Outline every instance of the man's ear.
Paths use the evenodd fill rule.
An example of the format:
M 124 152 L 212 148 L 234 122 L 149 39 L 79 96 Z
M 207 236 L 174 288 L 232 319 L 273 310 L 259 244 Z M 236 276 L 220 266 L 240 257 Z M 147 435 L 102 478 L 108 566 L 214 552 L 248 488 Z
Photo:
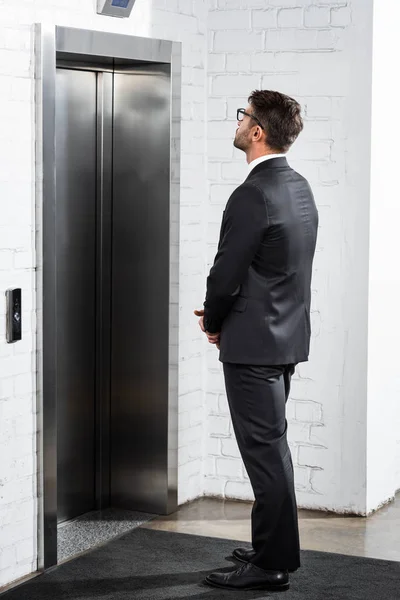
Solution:
M 260 140 L 262 135 L 262 131 L 260 127 L 258 126 L 257 125 L 253 134 L 254 139 L 257 141 L 259 141 Z

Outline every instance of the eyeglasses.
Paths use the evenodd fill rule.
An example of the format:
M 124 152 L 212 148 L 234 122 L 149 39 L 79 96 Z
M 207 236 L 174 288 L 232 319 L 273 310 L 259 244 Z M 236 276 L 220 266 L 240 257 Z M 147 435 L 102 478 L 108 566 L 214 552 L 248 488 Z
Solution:
M 244 108 L 241 108 L 237 109 L 237 120 L 242 122 L 244 115 L 248 116 L 254 120 L 255 120 L 258 125 L 264 130 L 264 128 L 260 121 L 253 115 L 247 112 L 246 111 Z

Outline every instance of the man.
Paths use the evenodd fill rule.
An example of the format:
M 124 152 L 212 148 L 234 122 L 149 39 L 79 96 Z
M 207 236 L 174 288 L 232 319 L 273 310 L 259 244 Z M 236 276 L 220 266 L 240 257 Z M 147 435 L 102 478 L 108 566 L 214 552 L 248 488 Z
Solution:
M 220 351 L 231 417 L 239 449 L 252 486 L 255 498 L 252 511 L 252 549 L 235 549 L 232 556 L 243 563 L 236 571 L 209 574 L 205 583 L 222 588 L 284 590 L 289 589 L 289 574 L 300 567 L 299 536 L 292 459 L 287 440 L 286 402 L 288 398 L 291 378 L 298 362 L 308 361 L 310 338 L 310 308 L 312 264 L 316 245 L 318 214 L 311 189 L 306 179 L 289 167 L 285 155 L 303 128 L 300 105 L 292 98 L 274 91 L 253 91 L 248 100 L 248 107 L 237 111 L 238 126 L 234 142 L 235 147 L 245 152 L 249 170 L 247 178 L 231 195 L 223 213 L 218 251 L 208 277 L 204 310 L 196 310 L 201 328 Z

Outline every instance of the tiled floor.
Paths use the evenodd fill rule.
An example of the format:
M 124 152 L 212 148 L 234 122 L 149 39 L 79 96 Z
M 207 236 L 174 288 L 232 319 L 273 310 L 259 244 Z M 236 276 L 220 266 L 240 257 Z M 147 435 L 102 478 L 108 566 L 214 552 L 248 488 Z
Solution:
M 361 517 L 352 517 L 316 511 L 299 510 L 299 524 L 302 549 L 308 549 L 400 561 L 400 494 L 398 494 L 395 501 L 367 518 Z M 227 501 L 215 499 L 202 498 L 187 504 L 183 505 L 172 515 L 159 517 L 143 525 L 143 527 L 232 539 L 250 542 L 250 514 L 252 504 L 247 502 Z

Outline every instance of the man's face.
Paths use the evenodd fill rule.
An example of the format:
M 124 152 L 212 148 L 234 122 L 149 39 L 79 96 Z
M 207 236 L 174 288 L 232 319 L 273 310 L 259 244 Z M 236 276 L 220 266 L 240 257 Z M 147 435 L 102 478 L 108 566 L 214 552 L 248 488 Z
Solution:
M 251 132 L 252 128 L 256 125 L 255 121 L 248 116 L 243 114 L 243 120 L 238 122 L 238 126 L 233 144 L 237 148 L 245 152 L 246 152 L 251 145 Z M 245 109 L 246 113 L 252 114 L 252 108 L 249 104 Z

